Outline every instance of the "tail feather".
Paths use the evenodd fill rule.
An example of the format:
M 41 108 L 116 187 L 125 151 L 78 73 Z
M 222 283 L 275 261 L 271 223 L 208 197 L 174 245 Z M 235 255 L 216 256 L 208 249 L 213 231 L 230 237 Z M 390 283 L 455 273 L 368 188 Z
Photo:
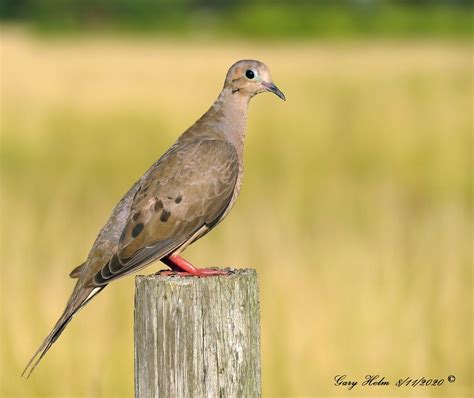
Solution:
M 44 356 L 61 334 L 74 315 L 74 313 L 69 315 L 69 316 L 65 313 L 58 321 L 50 333 L 46 338 L 30 360 L 21 374 L 22 378 L 26 373 L 26 378 L 28 378 Z
M 23 378 L 24 374 L 28 378 L 47 352 L 62 333 L 75 314 L 91 299 L 102 290 L 105 286 L 99 288 L 77 289 L 77 285 L 73 293 L 64 312 L 56 323 L 49 335 L 45 339 L 26 366 L 21 375 Z

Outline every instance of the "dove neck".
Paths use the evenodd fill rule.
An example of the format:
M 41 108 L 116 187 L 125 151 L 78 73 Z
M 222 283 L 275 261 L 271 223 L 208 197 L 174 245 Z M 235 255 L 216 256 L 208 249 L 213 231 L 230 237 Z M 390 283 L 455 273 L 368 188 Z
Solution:
M 242 163 L 248 103 L 249 97 L 238 92 L 233 93 L 230 88 L 225 87 L 209 110 L 180 137 L 180 141 L 192 140 L 198 138 L 207 138 L 223 140 L 229 142 L 236 148 L 239 160 Z
M 233 144 L 237 150 L 240 159 L 242 155 L 244 143 L 246 126 L 249 97 L 238 92 L 234 92 L 234 94 L 230 88 L 224 88 L 212 107 L 209 111 L 210 115 L 215 121 L 218 132 L 224 136 L 223 138 Z

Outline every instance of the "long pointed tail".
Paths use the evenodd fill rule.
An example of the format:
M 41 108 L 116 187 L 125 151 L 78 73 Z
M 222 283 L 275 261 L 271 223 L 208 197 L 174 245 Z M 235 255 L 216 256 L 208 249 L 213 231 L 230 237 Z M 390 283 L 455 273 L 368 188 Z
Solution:
M 63 331 L 71 319 L 74 314 L 67 316 L 65 312 L 58 321 L 50 333 L 46 338 L 30 360 L 23 371 L 21 375 L 22 377 L 26 374 L 27 379 L 46 353 L 57 339 Z
M 106 286 L 98 288 L 77 289 L 77 285 L 73 293 L 64 312 L 59 319 L 48 336 L 45 339 L 26 366 L 21 375 L 23 378 L 24 374 L 28 378 L 50 348 L 59 337 L 73 317 L 88 301 L 102 290 Z

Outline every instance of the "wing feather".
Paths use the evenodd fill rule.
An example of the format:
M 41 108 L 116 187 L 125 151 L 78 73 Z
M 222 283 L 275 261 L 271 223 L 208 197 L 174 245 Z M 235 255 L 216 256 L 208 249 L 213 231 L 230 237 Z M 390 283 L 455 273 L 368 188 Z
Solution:
M 103 286 L 118 278 L 142 268 L 151 262 L 170 254 L 188 241 L 202 228 L 206 227 L 204 233 L 218 222 L 231 202 L 238 175 L 239 164 L 236 151 L 232 145 L 226 141 L 209 139 L 189 142 L 185 146 L 173 147 L 157 162 L 154 169 L 142 182 L 132 202 L 128 219 L 121 234 L 115 255 L 95 275 L 91 284 L 97 286 Z

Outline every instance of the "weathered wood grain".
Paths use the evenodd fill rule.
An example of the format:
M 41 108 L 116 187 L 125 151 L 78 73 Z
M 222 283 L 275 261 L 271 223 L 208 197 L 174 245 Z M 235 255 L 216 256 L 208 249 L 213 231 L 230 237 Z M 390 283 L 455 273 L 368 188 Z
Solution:
M 135 310 L 135 396 L 141 398 L 150 397 L 177 398 L 242 397 L 251 398 L 261 396 L 260 368 L 260 335 L 258 282 L 255 270 L 243 269 L 227 276 L 215 276 L 202 278 L 152 275 L 148 276 L 137 276 L 136 281 Z

